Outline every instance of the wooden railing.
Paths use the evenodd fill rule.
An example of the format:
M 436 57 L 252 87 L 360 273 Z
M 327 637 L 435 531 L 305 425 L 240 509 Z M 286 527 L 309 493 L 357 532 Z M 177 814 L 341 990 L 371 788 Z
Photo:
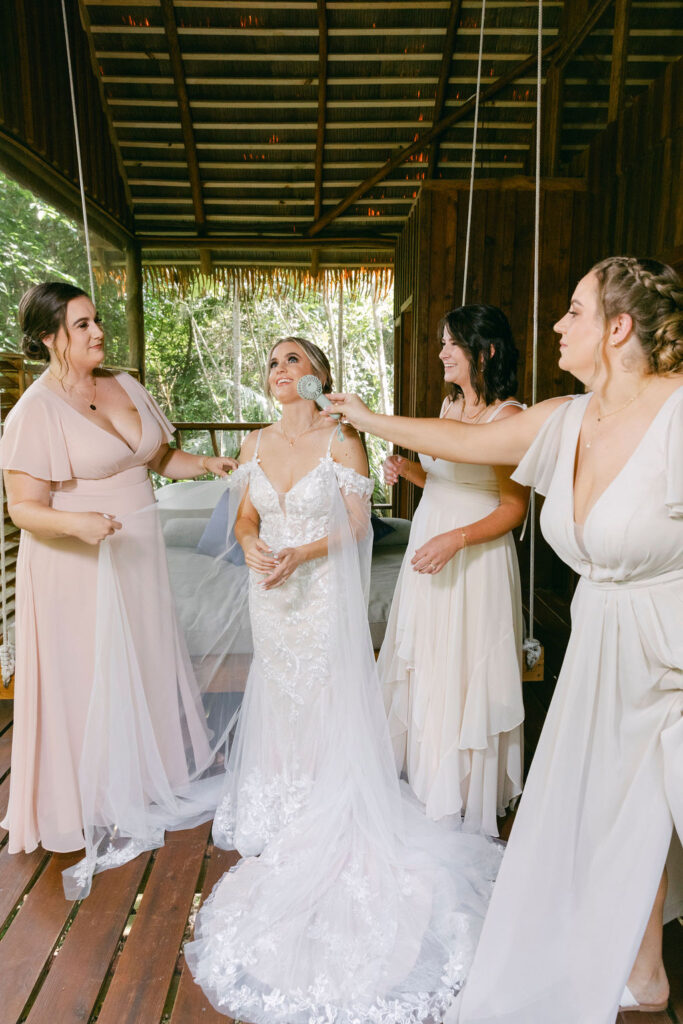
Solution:
M 182 436 L 184 432 L 197 431 L 205 431 L 209 434 L 212 450 L 215 455 L 222 455 L 217 435 L 221 432 L 238 432 L 255 430 L 270 425 L 268 421 L 263 422 L 177 422 L 173 424 L 177 446 L 182 449 Z M 372 502 L 372 511 L 383 511 L 390 510 L 393 505 L 389 502 Z M 365 439 L 361 433 L 361 439 L 365 448 Z

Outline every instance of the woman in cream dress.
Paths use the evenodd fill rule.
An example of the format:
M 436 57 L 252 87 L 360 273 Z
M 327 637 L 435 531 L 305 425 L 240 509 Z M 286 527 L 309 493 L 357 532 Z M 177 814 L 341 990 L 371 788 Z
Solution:
M 92 750 L 93 762 L 88 764 L 84 744 L 95 713 L 104 713 L 101 699 L 91 708 L 97 656 L 101 654 L 102 593 L 98 591 L 100 545 L 105 538 L 125 540 L 127 556 L 118 560 L 120 597 L 125 608 L 130 649 L 140 671 L 141 685 L 125 751 L 113 774 L 125 779 L 137 751 L 132 736 L 140 738 L 145 731 L 158 756 L 158 779 L 172 792 L 187 784 L 191 768 L 210 761 L 210 742 L 192 673 L 179 640 L 166 572 L 165 550 L 156 514 L 136 515 L 136 511 L 154 506 L 149 468 L 172 478 L 195 477 L 210 472 L 224 476 L 236 463 L 230 459 L 204 458 L 168 448 L 174 429 L 147 391 L 128 374 L 102 371 L 104 332 L 88 295 L 64 282 L 36 285 L 21 299 L 20 316 L 26 355 L 48 361 L 47 371 L 26 390 L 8 416 L 0 448 L 10 515 L 22 531 L 17 569 L 16 691 L 9 805 L 4 827 L 9 829 L 9 852 L 31 851 L 38 845 L 60 853 L 84 847 L 84 786 L 90 786 L 106 760 L 101 749 Z M 103 803 L 91 808 L 98 821 L 106 812 Z M 111 695 L 113 704 L 123 705 L 123 693 Z M 216 805 L 204 807 L 203 818 L 211 817 Z M 117 653 L 123 669 L 123 647 Z M 118 862 L 110 848 L 110 864 Z M 130 524 L 119 532 L 124 517 Z M 153 771 L 150 755 L 146 771 Z
M 510 467 L 468 466 L 422 455 L 417 463 L 394 455 L 385 461 L 385 478 L 392 485 L 400 474 L 424 490 L 412 524 L 410 539 L 397 584 L 378 664 L 399 771 L 405 766 L 409 784 L 433 820 L 458 815 L 467 830 L 498 834 L 496 819 L 522 791 L 524 710 L 520 675 L 523 626 L 518 565 L 511 529 L 523 522 L 527 503 L 527 490 L 510 480 Z M 444 378 L 453 387 L 440 412 L 444 418 L 481 424 L 518 415 L 523 406 L 509 397 L 516 391 L 517 352 L 506 316 L 494 306 L 467 305 L 447 313 L 438 327 Z
M 683 337 L 683 288 L 676 272 L 656 261 L 614 256 L 599 263 L 577 285 L 568 312 L 554 327 L 560 335 L 560 364 L 591 389 L 583 396 L 548 400 L 506 422 L 475 430 L 452 422 L 384 418 L 370 413 L 355 396 L 339 396 L 338 407 L 356 425 L 394 442 L 459 461 L 520 463 L 515 478 L 547 495 L 540 522 L 546 539 L 581 577 L 572 605 L 572 631 L 566 657 L 526 786 L 466 988 L 448 1020 L 474 1024 L 613 1024 L 618 1008 L 664 1010 L 670 990 L 662 960 L 662 929 L 667 881 L 667 852 L 675 862 L 683 832 Z M 673 884 L 666 917 L 683 911 L 683 893 Z

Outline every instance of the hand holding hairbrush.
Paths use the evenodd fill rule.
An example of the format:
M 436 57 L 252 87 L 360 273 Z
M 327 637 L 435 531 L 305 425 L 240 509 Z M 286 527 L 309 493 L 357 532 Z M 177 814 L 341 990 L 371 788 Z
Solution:
M 326 409 L 332 405 L 332 404 L 322 390 L 322 384 L 318 377 L 312 374 L 308 374 L 301 377 L 297 382 L 297 391 L 300 397 L 305 399 L 314 401 L 319 408 Z M 343 433 L 339 422 L 341 414 L 328 414 L 333 418 L 337 420 L 337 436 L 340 442 L 344 440 Z

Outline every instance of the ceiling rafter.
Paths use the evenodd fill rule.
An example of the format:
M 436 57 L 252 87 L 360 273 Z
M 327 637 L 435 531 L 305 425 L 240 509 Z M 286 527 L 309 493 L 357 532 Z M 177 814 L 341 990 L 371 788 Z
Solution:
M 451 0 L 448 17 L 440 71 L 436 89 L 432 119 L 432 124 L 437 124 L 441 118 L 445 107 L 446 92 L 450 78 L 450 71 L 455 49 L 462 4 L 462 0 Z M 427 179 L 432 179 L 435 175 L 439 158 L 439 137 L 430 145 L 427 170 Z
M 206 232 L 206 222 L 201 179 L 190 106 L 174 8 L 174 0 L 160 0 L 175 88 L 188 167 L 197 232 L 200 236 Z
M 542 162 L 543 173 L 552 176 L 558 167 L 562 129 L 562 114 L 564 106 L 565 70 L 568 63 L 597 24 L 614 0 L 596 0 L 581 20 L 575 25 L 572 15 L 576 18 L 575 10 L 568 5 L 563 8 L 563 22 L 558 49 L 550 63 L 546 73 L 545 100 L 543 116 L 543 136 L 545 140 Z
M 471 98 L 408 146 L 399 150 L 384 163 L 382 167 L 353 190 L 331 211 L 317 220 L 307 233 L 310 238 L 326 227 L 350 206 L 386 177 L 397 167 L 404 163 L 414 154 L 422 151 L 449 128 L 463 119 L 474 109 L 475 99 Z M 480 102 L 486 102 L 520 77 L 535 63 L 536 55 L 531 55 L 499 78 L 482 92 Z M 559 42 L 555 41 L 543 50 L 546 59 L 555 53 Z
M 325 148 L 325 134 L 327 110 L 328 31 L 326 5 L 326 0 L 317 0 L 317 9 L 319 41 L 317 120 L 314 179 L 314 221 L 321 217 L 323 202 L 323 179 Z M 312 251 L 311 260 L 311 274 L 314 278 L 318 276 L 320 252 L 317 248 Z
M 617 119 L 623 106 L 626 80 L 627 76 L 628 46 L 631 0 L 616 0 L 612 53 L 608 113 L 608 123 Z

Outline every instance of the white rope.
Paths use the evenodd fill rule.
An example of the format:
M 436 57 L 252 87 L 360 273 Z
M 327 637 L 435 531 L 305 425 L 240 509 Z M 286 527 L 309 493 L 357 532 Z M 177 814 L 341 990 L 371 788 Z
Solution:
M 542 82 L 542 25 L 543 21 L 542 0 L 538 0 L 537 75 L 536 120 L 535 200 L 533 287 L 532 365 L 532 381 L 531 404 L 535 405 L 537 398 L 538 342 L 539 281 L 540 257 L 540 209 L 541 187 L 541 104 Z M 524 642 L 524 656 L 527 667 L 531 668 L 539 660 L 541 649 L 539 641 L 534 638 L 535 545 L 536 535 L 535 508 L 535 491 L 532 489 L 529 510 L 530 534 L 529 603 L 529 622 L 528 635 Z
M 67 64 L 70 88 L 77 161 L 86 251 L 88 266 L 91 299 L 95 304 L 95 290 L 87 216 L 86 199 L 84 186 L 77 111 L 69 37 L 65 0 L 61 0 L 66 48 Z
M 480 97 L 483 49 L 486 6 L 486 0 L 482 0 L 481 18 L 477 75 L 473 136 L 471 162 L 466 241 L 463 278 L 462 305 L 465 305 L 466 298 L 472 215 L 476 156 Z
M 4 686 L 8 687 L 15 669 L 15 649 L 8 637 L 7 606 L 6 538 L 4 503 L 5 499 L 3 474 L 0 469 L 0 564 L 2 611 L 2 644 L 0 648 L 0 675 Z M 0 438 L 2 435 L 2 396 L 5 390 L 0 388 Z

